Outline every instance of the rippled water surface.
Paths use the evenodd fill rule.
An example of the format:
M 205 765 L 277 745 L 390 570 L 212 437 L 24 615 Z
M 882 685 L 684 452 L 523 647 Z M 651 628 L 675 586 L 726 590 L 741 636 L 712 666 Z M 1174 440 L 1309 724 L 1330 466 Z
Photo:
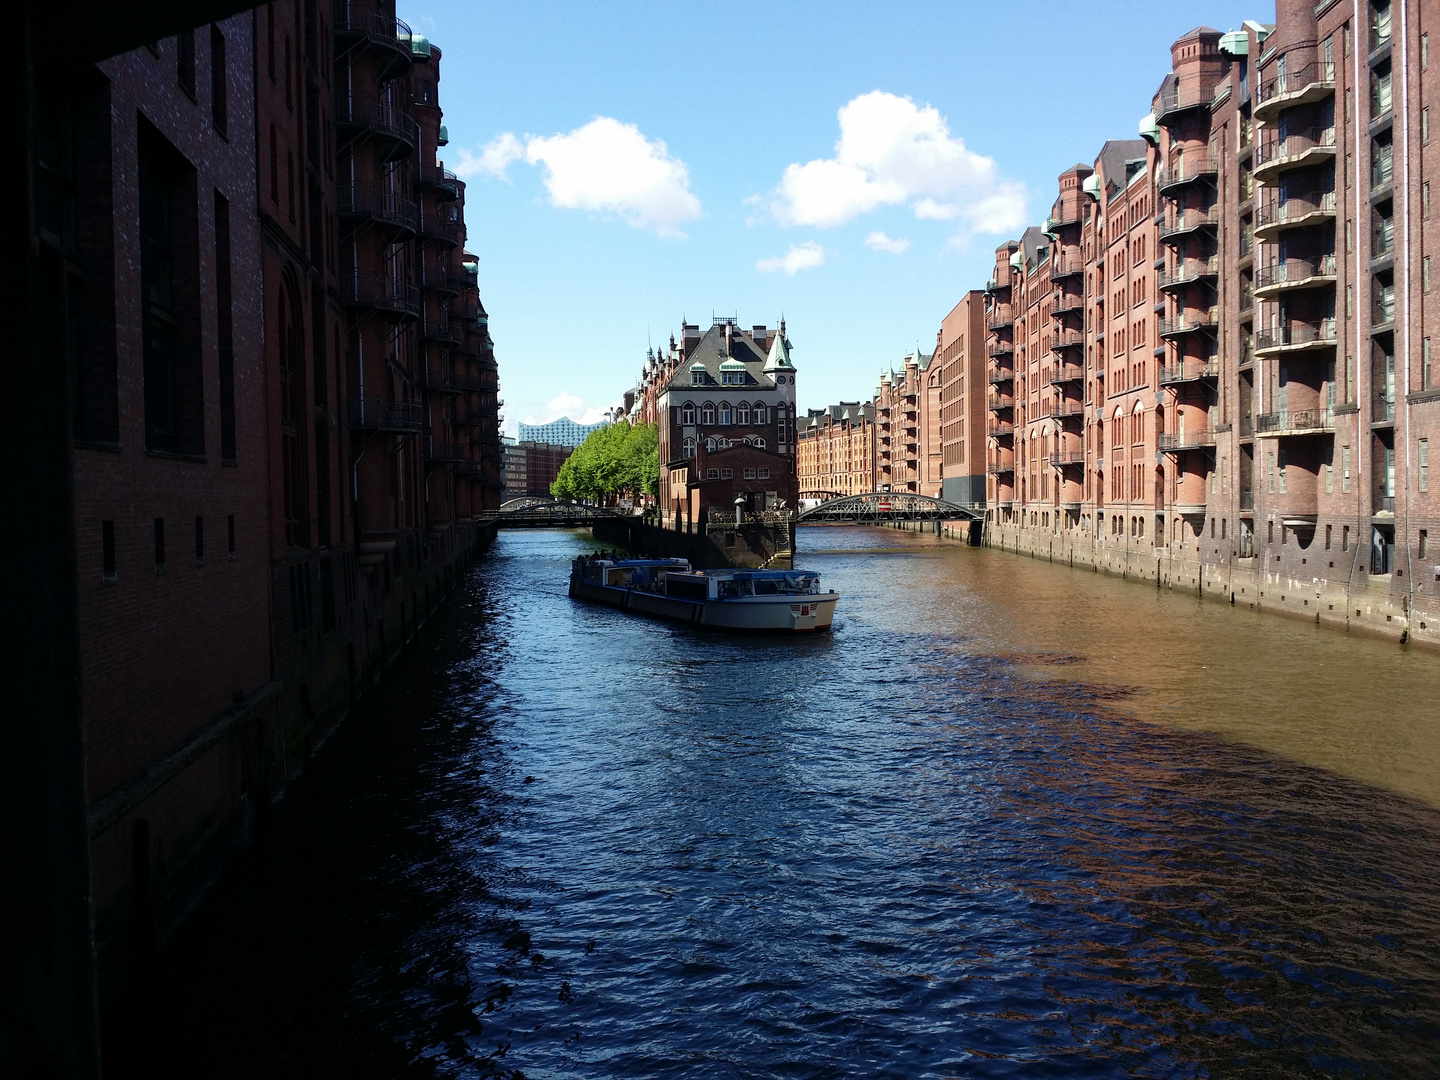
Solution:
M 803 535 L 804 563 L 844 594 L 833 634 L 792 640 L 713 636 L 569 601 L 565 573 L 587 534 L 507 533 L 380 691 L 333 738 L 285 806 L 269 840 L 241 858 L 162 957 L 162 979 L 112 1058 L 146 1059 L 154 1076 L 639 1077 L 1435 1076 L 1440 1036 L 1440 812 L 1436 811 L 1436 659 L 1005 555 L 875 531 L 829 529 Z

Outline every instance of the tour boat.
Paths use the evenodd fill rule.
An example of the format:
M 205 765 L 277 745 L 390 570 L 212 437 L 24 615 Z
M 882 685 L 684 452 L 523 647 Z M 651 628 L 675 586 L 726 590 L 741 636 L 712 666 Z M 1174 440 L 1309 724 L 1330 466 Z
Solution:
M 801 570 L 736 569 L 695 571 L 685 559 L 609 559 L 582 557 L 572 563 L 569 596 L 606 603 L 628 611 L 728 630 L 802 632 L 830 629 L 839 593 L 821 591 L 818 573 Z

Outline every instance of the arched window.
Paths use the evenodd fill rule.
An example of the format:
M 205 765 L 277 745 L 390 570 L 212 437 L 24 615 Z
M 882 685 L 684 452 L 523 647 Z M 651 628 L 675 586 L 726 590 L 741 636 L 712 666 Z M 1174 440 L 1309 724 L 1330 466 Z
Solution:
M 762 449 L 766 449 L 766 440 L 762 437 L 755 437 L 752 444 L 757 448 Z
M 706 438 L 706 446 L 707 452 L 714 452 L 717 447 L 716 440 L 713 438 Z
M 732 421 L 732 410 L 729 403 L 722 403 L 720 407 L 720 419 L 719 421 L 722 426 L 729 426 Z
M 758 402 L 754 406 L 754 423 L 758 426 L 767 424 L 766 409 L 764 403 Z
M 748 426 L 750 423 L 750 409 L 747 403 L 741 403 L 737 408 L 737 412 L 736 423 L 742 426 Z
M 683 455 L 685 459 L 693 459 L 696 451 L 696 440 L 692 437 L 686 437 L 683 442 Z
M 707 426 L 715 424 L 715 409 L 713 404 L 707 403 L 703 405 L 701 412 L 702 423 Z
M 686 402 L 683 407 L 681 421 L 684 426 L 694 426 L 696 413 L 693 403 Z M 692 451 L 693 449 L 693 439 L 692 441 Z

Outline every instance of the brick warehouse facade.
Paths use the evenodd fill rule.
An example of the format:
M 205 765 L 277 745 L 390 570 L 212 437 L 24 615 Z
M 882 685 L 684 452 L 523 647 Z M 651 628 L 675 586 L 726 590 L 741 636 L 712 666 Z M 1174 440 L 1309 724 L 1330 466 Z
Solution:
M 1135 140 L 1107 144 L 1093 165 L 1066 170 L 1046 227 L 1001 247 L 987 294 L 992 383 L 987 542 L 1334 624 L 1440 643 L 1440 562 L 1432 545 L 1440 509 L 1429 479 L 1429 455 L 1440 419 L 1440 391 L 1432 360 L 1431 260 L 1440 241 L 1430 203 L 1429 4 L 1281 1 L 1274 27 L 1253 23 L 1228 34 L 1199 27 L 1174 43 L 1172 65 Z
M 112 1002 L 233 846 L 264 820 L 267 807 L 333 724 L 437 604 L 470 555 L 487 541 L 501 490 L 497 370 L 473 256 L 464 253 L 464 186 L 434 157 L 445 138 L 438 102 L 440 51 L 396 20 L 393 7 L 283 0 L 104 61 L 46 96 L 42 235 L 65 252 L 73 297 L 68 338 L 74 375 L 73 470 L 92 888 L 102 1001 Z

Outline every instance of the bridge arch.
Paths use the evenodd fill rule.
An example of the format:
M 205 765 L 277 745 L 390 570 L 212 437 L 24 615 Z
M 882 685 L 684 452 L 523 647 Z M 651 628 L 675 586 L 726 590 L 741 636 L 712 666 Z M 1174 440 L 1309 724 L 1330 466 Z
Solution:
M 872 492 L 829 499 L 800 513 L 796 523 L 868 523 L 881 524 L 896 521 L 934 521 L 957 520 L 975 521 L 983 519 L 983 511 L 945 500 L 911 492 Z

